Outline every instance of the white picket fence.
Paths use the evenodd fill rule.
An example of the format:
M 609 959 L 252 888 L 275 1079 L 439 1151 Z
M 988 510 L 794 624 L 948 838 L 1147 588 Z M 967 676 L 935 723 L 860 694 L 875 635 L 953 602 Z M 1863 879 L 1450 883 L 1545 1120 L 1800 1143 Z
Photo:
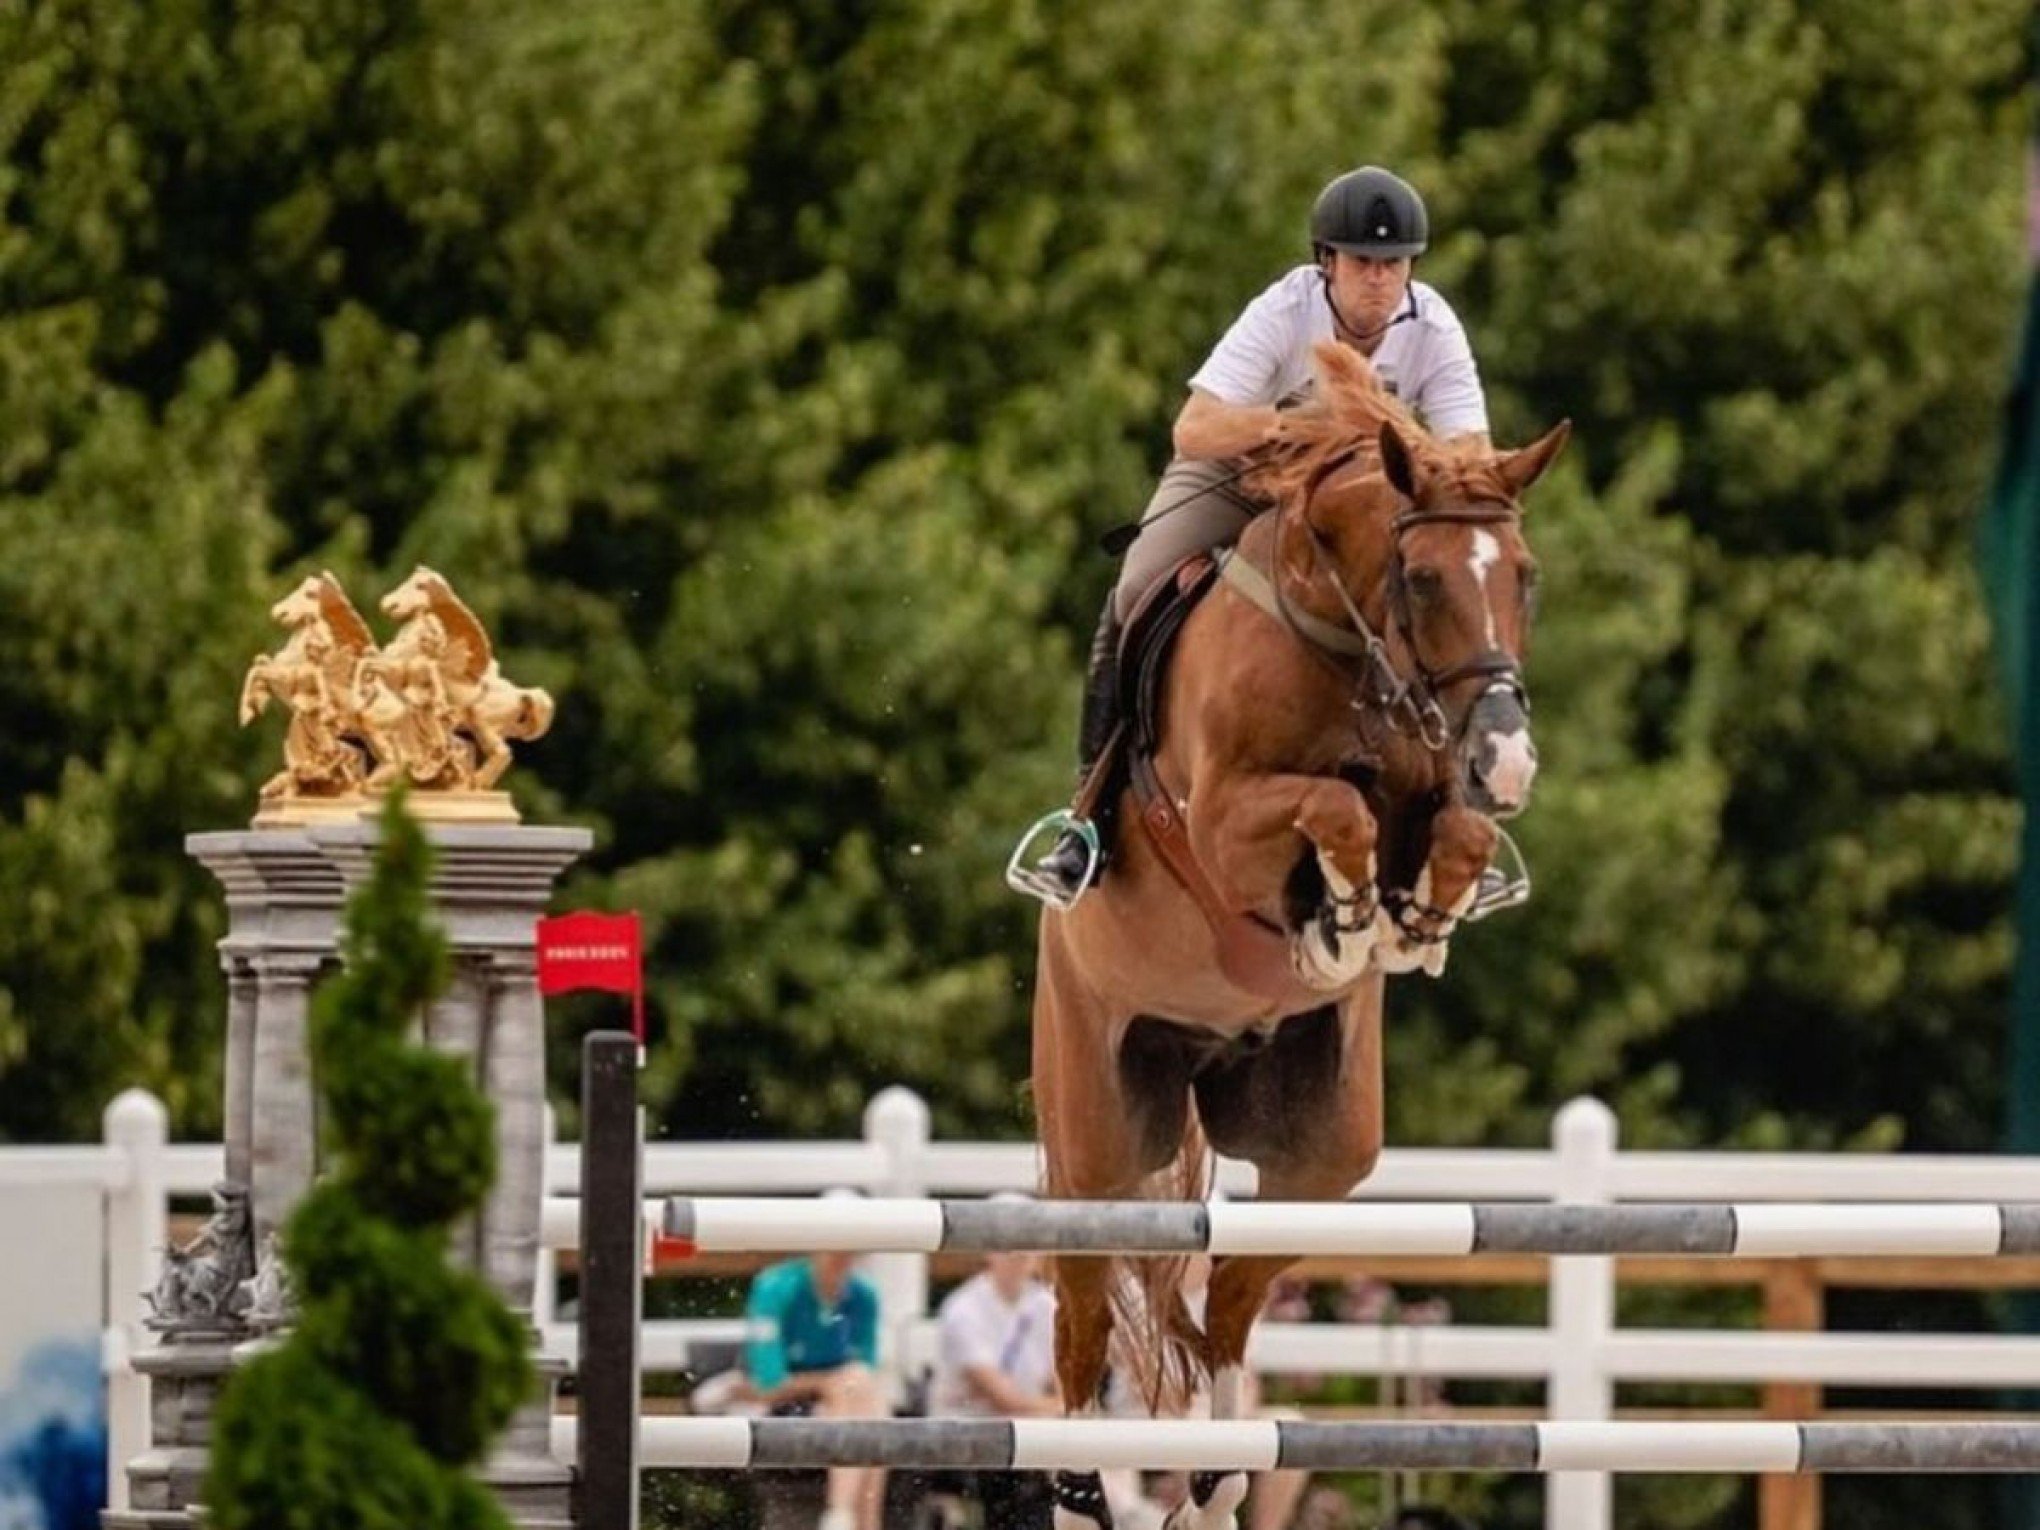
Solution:
M 1549 1418 L 1579 1422 L 1609 1419 L 1617 1382 L 1801 1382 L 1984 1389 L 2040 1386 L 2040 1338 L 1980 1334 L 1926 1335 L 1627 1329 L 1616 1327 L 1613 1260 L 1582 1256 L 1553 1261 L 1544 1326 L 1263 1324 L 1249 1359 L 1263 1373 L 1530 1379 L 1545 1384 Z M 2040 1202 L 2040 1159 L 1972 1156 L 1620 1151 L 1613 1114 L 1585 1098 L 1558 1111 L 1549 1148 L 1520 1150 L 1390 1148 L 1359 1196 L 1369 1200 L 1635 1202 L 1665 1201 Z M 147 1392 L 129 1357 L 152 1338 L 142 1326 L 142 1292 L 154 1282 L 166 1237 L 168 1198 L 202 1196 L 224 1170 L 219 1146 L 168 1143 L 164 1108 L 149 1094 L 130 1090 L 107 1108 L 102 1147 L 0 1149 L 0 1209 L 11 1186 L 75 1184 L 103 1195 L 107 1253 L 104 1355 L 110 1402 L 109 1476 L 117 1506 L 125 1490 L 124 1466 L 147 1442 Z M 972 1196 L 1036 1186 L 1039 1156 L 1030 1145 L 932 1141 L 926 1102 L 896 1087 L 871 1100 L 860 1139 L 790 1143 L 649 1143 L 643 1172 L 649 1218 L 665 1195 L 802 1195 L 844 1185 L 882 1196 Z M 887 1355 L 901 1371 L 919 1366 L 930 1351 L 928 1258 L 904 1253 L 869 1259 L 888 1314 Z M 1608 1476 L 1570 1471 L 1549 1478 L 1549 1523 L 1587 1530 L 1610 1523 Z M 684 1364 L 694 1344 L 742 1337 L 740 1321 L 648 1322 L 644 1362 L 650 1370 Z M 560 1143 L 548 1154 L 547 1244 L 571 1244 L 578 1149 Z M 551 1313 L 552 1280 L 539 1278 L 537 1315 L 548 1351 L 571 1354 L 572 1330 Z M 1221 1193 L 1251 1195 L 1252 1167 L 1221 1163 Z

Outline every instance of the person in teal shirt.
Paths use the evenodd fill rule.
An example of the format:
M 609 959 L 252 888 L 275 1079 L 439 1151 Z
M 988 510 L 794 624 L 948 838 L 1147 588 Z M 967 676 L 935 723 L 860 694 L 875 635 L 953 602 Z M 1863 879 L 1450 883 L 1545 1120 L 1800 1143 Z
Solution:
M 747 1338 L 743 1365 L 752 1387 L 773 1414 L 838 1418 L 883 1418 L 890 1413 L 876 1370 L 880 1306 L 877 1288 L 854 1268 L 851 1254 L 823 1253 L 771 1265 L 755 1276 L 746 1302 Z M 829 1470 L 825 1510 L 817 1530 L 879 1530 L 883 1508 L 884 1468 L 840 1467 Z

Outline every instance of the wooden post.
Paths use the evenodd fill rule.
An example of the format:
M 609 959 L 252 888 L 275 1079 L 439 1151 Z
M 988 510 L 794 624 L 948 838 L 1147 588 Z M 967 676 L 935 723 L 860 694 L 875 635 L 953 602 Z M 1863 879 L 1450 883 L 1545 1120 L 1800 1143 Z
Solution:
M 1764 1281 L 1764 1327 L 1769 1331 L 1818 1332 L 1824 1327 L 1824 1292 L 1815 1260 L 1785 1260 L 1767 1266 Z M 1822 1517 L 1822 1478 L 1818 1475 L 1771 1474 L 1760 1477 L 1759 1530 L 1820 1530 Z M 1802 1421 L 1817 1418 L 1822 1410 L 1822 1389 L 1818 1383 L 1772 1382 L 1763 1388 L 1763 1412 L 1766 1419 Z
M 638 1530 L 639 1358 L 643 1263 L 642 1160 L 637 1093 L 637 1042 L 629 1032 L 593 1032 L 584 1040 L 581 1202 L 578 1465 L 578 1521 L 583 1530 Z

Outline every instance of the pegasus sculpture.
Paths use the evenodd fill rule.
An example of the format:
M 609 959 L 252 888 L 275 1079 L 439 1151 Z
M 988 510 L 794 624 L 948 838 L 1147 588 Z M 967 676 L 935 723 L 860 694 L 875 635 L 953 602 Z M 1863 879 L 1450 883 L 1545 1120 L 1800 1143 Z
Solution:
M 484 627 L 443 576 L 420 565 L 380 606 L 401 624 L 388 644 L 380 646 L 336 578 L 327 571 L 308 577 L 272 607 L 269 615 L 291 633 L 277 653 L 256 655 L 244 679 L 238 716 L 246 726 L 275 702 L 290 712 L 282 768 L 261 786 L 257 825 L 352 815 L 366 809 L 367 799 L 405 781 L 414 789 L 413 808 L 426 815 L 515 821 L 507 796 L 495 788 L 512 761 L 510 741 L 537 739 L 550 728 L 554 702 L 544 689 L 516 686 L 503 677 Z

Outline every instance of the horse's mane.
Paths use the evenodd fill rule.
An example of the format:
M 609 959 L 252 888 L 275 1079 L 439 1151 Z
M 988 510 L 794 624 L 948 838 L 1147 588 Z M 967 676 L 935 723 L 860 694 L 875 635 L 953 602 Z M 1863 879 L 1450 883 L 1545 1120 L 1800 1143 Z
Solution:
M 1329 462 L 1352 449 L 1355 460 L 1378 466 L 1380 430 L 1391 423 L 1413 455 L 1431 471 L 1449 471 L 1470 480 L 1493 461 L 1493 451 L 1476 440 L 1439 441 L 1421 424 L 1413 412 L 1387 388 L 1370 362 L 1355 349 L 1333 341 L 1320 341 L 1312 350 L 1317 383 L 1312 401 L 1285 414 L 1282 439 L 1269 449 L 1268 457 L 1245 478 L 1248 490 L 1274 505 L 1288 504 L 1305 496 Z

